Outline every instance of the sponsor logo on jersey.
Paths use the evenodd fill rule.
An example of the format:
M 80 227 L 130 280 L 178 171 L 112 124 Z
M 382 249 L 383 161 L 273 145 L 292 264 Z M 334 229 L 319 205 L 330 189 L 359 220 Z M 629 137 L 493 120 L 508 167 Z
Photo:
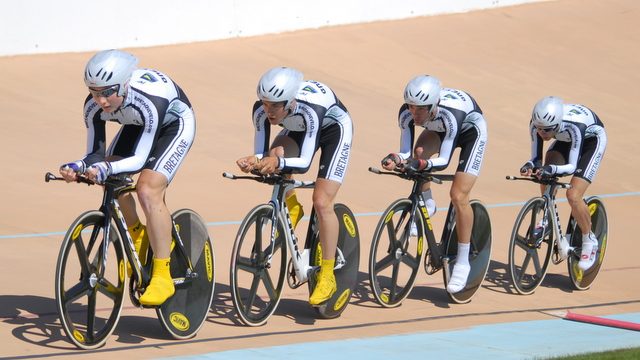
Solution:
M 141 78 L 150 82 L 156 82 L 157 80 L 157 78 L 150 73 L 148 72 L 141 76 Z
M 582 113 L 576 109 L 571 109 L 569 112 L 570 115 L 579 115 Z
M 323 86 L 319 82 L 315 81 L 308 81 L 313 84 L 324 94 L 326 94 L 326 91 Z
M 451 99 L 456 100 L 457 98 L 457 97 L 451 94 L 446 94 L 442 97 L 445 99 Z
M 187 151 L 189 146 L 188 142 L 182 139 L 177 146 L 172 154 L 162 167 L 169 173 L 167 174 L 172 174 L 175 170 L 179 164 L 181 160 Z
M 340 177 L 344 177 L 344 173 L 346 169 L 349 157 L 350 151 L 350 144 L 346 143 L 344 143 L 340 151 L 340 155 L 334 172 L 334 175 Z
M 486 141 L 482 140 L 478 143 L 477 151 L 475 153 L 474 158 L 472 164 L 472 169 L 479 172 L 482 161 L 485 149 Z
M 308 85 L 306 86 L 301 90 L 304 91 L 312 93 L 317 93 L 317 91 L 312 87 Z

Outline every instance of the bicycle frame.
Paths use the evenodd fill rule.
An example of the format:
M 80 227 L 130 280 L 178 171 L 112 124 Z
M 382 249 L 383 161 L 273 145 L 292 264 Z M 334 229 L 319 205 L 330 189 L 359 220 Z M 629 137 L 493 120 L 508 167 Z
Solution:
M 558 182 L 557 179 L 547 179 L 535 180 L 532 178 L 520 178 L 511 176 L 507 176 L 507 180 L 527 180 L 539 183 L 545 186 L 544 191 L 541 197 L 544 201 L 543 217 L 545 216 L 551 221 L 550 225 L 553 232 L 554 237 L 553 241 L 556 245 L 559 240 L 565 238 L 569 244 L 568 233 L 565 235 L 562 230 L 559 213 L 556 202 L 556 194 L 558 188 L 567 189 L 571 188 L 571 184 Z M 553 264 L 559 264 L 563 259 L 559 256 L 557 246 L 553 248 L 554 257 L 552 258 Z M 572 254 L 573 248 L 569 247 L 569 254 Z M 544 237 L 542 237 L 537 241 L 542 241 Z
M 381 171 L 375 168 L 369 168 L 369 171 L 379 174 L 394 175 L 407 180 L 412 180 L 413 184 L 411 192 L 408 197 L 412 204 L 411 212 L 409 215 L 409 222 L 414 222 L 418 209 L 421 216 L 419 217 L 422 224 L 423 234 L 425 236 L 430 254 L 432 267 L 437 271 L 448 263 L 448 257 L 444 256 L 445 252 L 441 246 L 446 243 L 445 238 L 449 236 L 451 227 L 449 223 L 453 220 L 449 219 L 451 214 L 447 213 L 447 219 L 440 243 L 437 242 L 431 221 L 422 192 L 422 186 L 427 182 L 433 182 L 441 185 L 443 180 L 448 181 L 453 180 L 453 175 L 437 175 L 432 173 L 422 172 L 405 173 Z M 406 214 L 403 213 L 398 224 L 402 224 Z
M 296 188 L 314 188 L 315 181 L 304 181 L 287 179 L 279 175 L 272 175 L 238 176 L 224 171 L 223 176 L 230 179 L 247 179 L 273 185 L 272 196 L 268 203 L 272 205 L 275 210 L 271 216 L 272 226 L 270 233 L 270 244 L 271 250 L 267 259 L 267 267 L 270 267 L 277 234 L 277 225 L 280 221 L 286 227 L 284 235 L 287 246 L 290 252 L 290 256 L 297 280 L 296 287 L 308 281 L 309 275 L 315 267 L 310 266 L 310 249 L 305 248 L 300 252 L 298 240 L 294 230 L 288 208 L 284 199 L 287 192 Z M 314 231 L 311 224 L 308 232 Z M 340 264 L 344 265 L 344 259 Z M 341 253 L 339 257 L 343 259 Z
M 295 273 L 298 280 L 298 284 L 302 284 L 308 281 L 308 275 L 312 269 L 310 265 L 310 250 L 304 247 L 301 253 L 298 244 L 298 239 L 295 233 L 288 208 L 284 199 L 287 192 L 299 187 L 304 188 L 313 188 L 315 182 L 303 182 L 293 180 L 293 183 L 275 183 L 272 192 L 272 196 L 269 202 L 276 210 L 272 215 L 272 226 L 270 238 L 270 245 L 272 250 L 268 257 L 267 265 L 270 266 L 276 239 L 277 225 L 279 221 L 286 225 L 285 239 L 290 255 Z

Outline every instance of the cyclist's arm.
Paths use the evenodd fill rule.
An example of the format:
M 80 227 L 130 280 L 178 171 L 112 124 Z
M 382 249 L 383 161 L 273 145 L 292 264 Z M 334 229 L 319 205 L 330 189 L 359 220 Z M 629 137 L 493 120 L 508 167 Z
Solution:
M 140 94 L 136 97 L 141 100 L 138 109 L 143 109 L 150 112 L 150 115 L 142 111 L 135 112 L 136 116 L 140 116 L 144 128 L 135 148 L 132 156 L 115 161 L 110 162 L 113 174 L 138 172 L 143 168 L 158 137 L 160 128 L 166 115 L 168 100 L 160 101 L 156 99 L 155 103 L 150 99 Z
M 569 122 L 565 122 L 564 131 L 567 131 L 570 137 L 571 144 L 568 158 L 566 164 L 562 165 L 552 165 L 552 169 L 554 174 L 561 175 L 570 175 L 574 173 L 577 167 L 577 163 L 582 150 L 582 146 L 584 137 L 584 131 L 582 128 L 575 125 Z
M 453 115 L 451 112 L 441 107 L 439 114 L 442 114 L 442 120 L 445 130 L 445 135 L 441 143 L 438 157 L 427 160 L 429 165 L 429 168 L 438 171 L 444 170 L 449 165 L 461 129 L 462 120 Z
M 319 133 L 322 125 L 322 121 L 327 109 L 321 106 L 312 104 L 307 104 L 300 101 L 298 107 L 305 107 L 307 109 L 291 116 L 299 116 L 304 119 L 306 132 L 301 147 L 299 157 L 294 157 L 280 158 L 279 161 L 278 169 L 284 171 L 291 171 L 299 173 L 306 172 L 310 166 L 314 153 L 318 147 L 319 137 Z
M 252 111 L 252 118 L 255 131 L 254 136 L 254 155 L 260 160 L 264 155 L 268 153 L 269 149 L 270 129 L 270 125 L 267 118 L 267 115 L 262 105 L 261 101 L 255 101 Z
M 106 148 L 106 130 L 105 121 L 100 118 L 102 111 L 99 105 L 92 99 L 91 95 L 85 100 L 84 112 L 84 120 L 87 131 L 86 153 L 82 160 L 87 166 L 104 160 Z
M 542 156 L 543 148 L 543 139 L 538 135 L 536 130 L 531 121 L 529 128 L 531 140 L 531 157 L 529 161 L 536 166 L 541 166 L 543 158 Z
M 398 154 L 403 161 L 411 157 L 413 145 L 415 140 L 415 128 L 413 118 L 406 104 L 404 104 L 400 109 L 398 117 L 398 124 L 400 128 L 400 150 Z

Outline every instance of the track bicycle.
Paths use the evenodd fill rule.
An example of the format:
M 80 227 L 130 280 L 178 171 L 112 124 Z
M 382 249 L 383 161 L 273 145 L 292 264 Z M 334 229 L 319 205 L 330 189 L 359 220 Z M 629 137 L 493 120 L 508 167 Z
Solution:
M 442 269 L 444 284 L 448 284 L 457 253 L 457 237 L 455 211 L 452 204 L 449 205 L 445 224 L 440 241 L 436 240 L 433 228 L 422 193 L 422 185 L 429 181 L 440 184 L 444 181 L 453 181 L 455 175 L 445 175 L 419 171 L 415 172 L 385 171 L 370 167 L 368 171 L 382 175 L 390 175 L 414 182 L 412 190 L 408 197 L 399 199 L 391 203 L 383 213 L 376 227 L 372 241 L 369 259 L 369 278 L 373 294 L 377 302 L 384 307 L 397 307 L 408 296 L 414 285 L 423 254 L 426 240 L 426 254 L 424 260 L 424 268 L 427 274 L 431 275 Z M 481 285 L 486 275 L 490 260 L 492 239 L 490 218 L 486 207 L 478 200 L 471 200 L 470 204 L 474 214 L 469 261 L 471 268 L 465 288 L 458 293 L 446 293 L 454 303 L 468 303 Z M 414 225 L 416 232 L 415 236 L 411 234 Z
M 577 290 L 585 290 L 589 288 L 597 276 L 606 252 L 608 228 L 608 221 L 605 207 L 601 199 L 596 196 L 589 196 L 585 201 L 588 207 L 592 224 L 591 228 L 598 240 L 597 260 L 592 267 L 585 271 L 581 270 L 578 265 L 580 260 L 582 241 L 582 233 L 572 215 L 569 219 L 565 236 L 562 231 L 559 214 L 556 203 L 556 194 L 558 189 L 569 189 L 571 184 L 559 182 L 559 177 L 543 178 L 506 176 L 507 180 L 522 180 L 544 185 L 544 194 L 532 198 L 525 203 L 516 218 L 511 235 L 509 249 L 509 270 L 512 283 L 519 294 L 527 295 L 533 293 L 544 279 L 550 263 L 559 264 L 564 260 L 559 251 L 558 241 L 564 237 L 568 240 L 569 248 L 567 259 L 568 270 L 572 285 Z
M 129 283 L 129 298 L 136 307 L 143 307 L 138 300 L 149 284 L 152 271 L 152 261 L 142 264 L 136 252 L 119 204 L 118 196 L 135 191 L 135 185 L 130 177 L 121 174 L 108 177 L 105 182 L 102 202 L 99 210 L 88 211 L 80 215 L 70 226 L 63 239 L 57 261 L 55 277 L 55 293 L 57 308 L 63 329 L 71 342 L 80 349 L 94 349 L 103 345 L 117 325 L 122 309 L 127 277 L 127 261 L 131 264 L 132 273 Z M 196 335 L 206 319 L 214 295 L 214 252 L 205 224 L 199 215 L 190 209 L 181 209 L 172 214 L 172 249 L 170 257 L 170 269 L 175 288 L 175 294 L 158 307 L 154 307 L 163 328 L 175 339 L 187 339 Z M 64 180 L 51 173 L 47 173 L 44 181 Z M 77 182 L 93 185 L 93 181 L 79 175 Z M 146 258 L 153 258 L 150 246 Z
M 314 209 L 311 213 L 304 246 L 301 252 L 297 237 L 294 231 L 288 209 L 284 199 L 287 192 L 297 188 L 313 188 L 316 182 L 293 180 L 280 175 L 263 175 L 239 176 L 224 172 L 223 177 L 234 180 L 247 179 L 273 186 L 270 202 L 255 207 L 246 216 L 239 227 L 233 248 L 230 269 L 230 281 L 233 305 L 241 321 L 248 326 L 258 326 L 264 324 L 275 311 L 281 298 L 285 277 L 290 288 L 295 289 L 307 282 L 310 294 L 316 286 L 316 275 L 322 259 L 322 250 L 320 246 L 318 220 Z M 334 207 L 339 224 L 339 233 L 334 271 L 338 291 L 327 301 L 313 308 L 321 318 L 336 318 L 343 312 L 348 304 L 357 283 L 360 249 L 358 227 L 353 213 L 346 205 L 337 203 Z M 291 255 L 287 263 L 288 251 Z

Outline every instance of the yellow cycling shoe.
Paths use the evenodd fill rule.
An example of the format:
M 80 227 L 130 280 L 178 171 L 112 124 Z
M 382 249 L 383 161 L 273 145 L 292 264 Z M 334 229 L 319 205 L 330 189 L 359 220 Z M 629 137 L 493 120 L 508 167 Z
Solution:
M 321 270 L 319 274 L 319 278 L 317 283 L 314 289 L 312 294 L 309 299 L 309 303 L 312 305 L 319 305 L 329 300 L 333 296 L 337 289 L 336 279 L 332 268 L 331 270 L 325 271 Z
M 294 191 L 293 193 L 285 198 L 285 199 L 291 220 L 293 228 L 295 229 L 297 225 L 304 215 L 303 206 L 298 202 L 296 193 Z
M 151 282 L 142 295 L 139 300 L 142 305 L 147 306 L 158 306 L 162 304 L 175 293 L 175 287 L 171 276 L 169 267 L 170 259 L 157 259 L 153 258 L 153 268 Z
M 144 226 L 139 220 L 136 224 L 128 228 L 128 230 L 132 238 L 134 245 L 135 250 L 139 258 L 142 265 L 146 265 L 146 258 L 149 246 L 149 241 L 148 236 L 145 224 Z M 132 268 L 131 264 L 127 261 L 127 273 L 129 277 L 132 275 Z

